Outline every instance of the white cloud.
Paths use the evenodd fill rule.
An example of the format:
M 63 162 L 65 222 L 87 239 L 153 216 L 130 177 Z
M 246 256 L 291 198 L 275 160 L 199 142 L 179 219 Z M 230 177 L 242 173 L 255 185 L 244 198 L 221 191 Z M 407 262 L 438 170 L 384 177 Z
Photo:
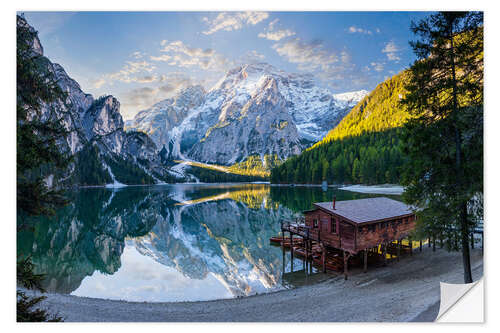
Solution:
M 259 32 L 258 37 L 263 38 L 265 38 L 269 40 L 278 41 L 284 38 L 289 37 L 295 35 L 295 32 L 288 29 L 284 29 L 276 30 L 275 27 L 278 21 L 278 19 L 276 19 L 271 22 L 270 22 L 268 27 L 265 32 L 260 33 Z
M 269 40 L 278 41 L 284 38 L 289 37 L 295 35 L 295 32 L 291 31 L 292 30 L 284 29 L 286 30 L 268 31 L 264 33 L 260 33 L 259 32 L 258 37 L 263 38 L 265 38 Z
M 321 40 L 314 40 L 306 43 L 299 38 L 295 38 L 282 43 L 274 44 L 272 47 L 279 55 L 285 58 L 292 63 L 296 63 L 300 70 L 308 70 L 310 71 L 318 69 L 325 69 L 339 61 L 339 57 L 335 53 L 325 50 Z
M 369 78 L 365 72 L 359 69 L 352 63 L 350 54 L 347 50 L 335 51 L 327 48 L 321 40 L 304 41 L 296 37 L 285 41 L 274 44 L 272 47 L 278 54 L 290 62 L 297 64 L 298 69 L 314 76 L 333 89 L 341 89 L 345 91 L 347 89 L 357 89 L 365 86 L 369 83 Z
M 245 25 L 255 25 L 260 22 L 268 18 L 269 14 L 265 12 L 254 12 L 248 11 L 246 12 L 226 12 L 220 13 L 212 20 L 206 17 L 203 18 L 203 21 L 208 24 L 208 30 L 204 31 L 203 30 L 203 34 L 209 35 L 214 33 L 220 30 L 226 31 L 230 31 L 242 29 Z
M 378 62 L 371 62 L 370 64 L 373 69 L 378 72 L 380 72 L 384 70 L 384 63 Z
M 102 87 L 107 82 L 106 79 L 102 78 L 98 78 L 100 79 L 96 79 L 91 82 L 91 83 L 93 86 L 93 87 L 98 89 Z
M 145 53 L 138 51 L 133 52 L 130 56 L 130 57 L 136 58 L 134 59 L 140 59 L 144 57 L 145 55 Z
M 165 53 L 159 56 L 151 56 L 149 60 L 166 62 L 168 65 L 180 67 L 200 67 L 201 69 L 215 71 L 224 71 L 233 64 L 232 62 L 214 50 L 209 48 L 205 49 L 186 46 L 182 41 L 174 41 L 170 42 L 164 39 L 161 43 L 163 47 L 160 51 Z
M 167 40 L 162 40 L 161 44 L 164 48 L 160 50 L 167 53 L 170 52 L 184 53 L 189 56 L 194 57 L 203 57 L 210 56 L 214 55 L 215 51 L 209 48 L 205 49 L 189 47 L 179 40 L 175 41 L 169 43 Z
M 342 51 L 340 55 L 341 62 L 345 64 L 350 63 L 351 59 L 351 58 L 350 54 L 345 51 Z
M 157 81 L 161 81 L 161 79 L 158 75 L 154 74 L 156 75 L 148 75 L 140 77 L 135 78 L 135 82 L 140 83 L 149 83 Z
M 397 46 L 394 41 L 391 41 L 387 43 L 386 44 L 383 50 L 381 51 L 386 54 L 387 58 L 392 61 L 398 61 L 402 58 L 399 57 L 399 52 L 401 51 Z
M 257 63 L 261 62 L 265 60 L 265 56 L 262 54 L 254 50 L 250 51 L 249 50 L 246 54 L 241 57 L 239 63 L 246 64 L 253 63 Z
M 302 71 L 306 71 L 313 74 L 320 79 L 324 81 L 329 85 L 334 87 L 342 81 L 345 80 L 353 81 L 358 74 L 354 74 L 355 69 L 355 65 L 351 63 L 351 58 L 348 52 L 344 50 L 340 52 L 335 52 L 327 49 L 321 40 L 314 40 L 307 42 L 303 41 L 299 38 L 294 38 L 282 43 L 274 44 L 272 48 L 281 56 L 287 59 L 289 62 L 297 64 L 297 68 Z
M 153 82 L 145 78 L 150 77 L 155 77 L 151 74 L 144 76 L 149 73 L 152 73 L 156 66 L 144 60 L 142 61 L 127 61 L 125 65 L 118 71 L 113 73 L 106 74 L 99 78 L 93 81 L 94 88 L 99 88 L 106 84 L 112 84 L 116 81 L 127 83 L 136 82 L 140 83 L 149 82 Z M 143 74 L 139 77 L 138 74 Z
M 176 73 L 174 72 L 158 76 L 156 81 L 164 83 L 157 86 L 148 86 L 130 90 L 121 97 L 121 112 L 125 119 L 130 119 L 139 111 L 150 107 L 160 101 L 170 97 L 180 90 L 193 84 L 192 79 L 182 73 Z
M 172 60 L 172 57 L 168 55 L 164 54 L 165 55 L 155 56 L 150 56 L 150 60 L 155 61 L 165 61 L 165 62 L 170 60 L 171 58 Z
M 372 31 L 370 30 L 369 30 L 354 26 L 350 26 L 348 29 L 348 32 L 351 33 L 358 33 L 372 35 Z

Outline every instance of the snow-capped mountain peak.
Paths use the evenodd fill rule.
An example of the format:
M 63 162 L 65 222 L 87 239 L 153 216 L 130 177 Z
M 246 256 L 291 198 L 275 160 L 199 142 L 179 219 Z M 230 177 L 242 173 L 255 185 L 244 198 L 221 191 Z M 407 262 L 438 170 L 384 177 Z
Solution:
M 318 141 L 344 117 L 350 110 L 367 92 L 363 91 L 333 95 L 328 89 L 317 86 L 312 75 L 306 74 L 291 74 L 266 63 L 257 63 L 239 66 L 230 70 L 206 93 L 201 87 L 197 88 L 191 87 L 183 90 L 177 96 L 158 103 L 152 107 L 137 114 L 133 121 L 126 124 L 128 128 L 142 131 L 149 134 L 160 148 L 164 146 L 172 157 L 181 157 L 209 163 L 228 164 L 244 160 L 251 155 L 276 155 L 281 159 L 299 153 L 311 143 Z

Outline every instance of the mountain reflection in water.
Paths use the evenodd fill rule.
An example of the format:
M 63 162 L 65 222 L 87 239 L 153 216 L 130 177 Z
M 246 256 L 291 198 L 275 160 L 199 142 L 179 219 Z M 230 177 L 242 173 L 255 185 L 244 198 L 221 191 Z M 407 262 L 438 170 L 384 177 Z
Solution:
M 141 301 L 196 301 L 243 296 L 280 289 L 286 285 L 282 282 L 283 254 L 280 248 L 269 245 L 269 237 L 279 234 L 281 218 L 290 218 L 311 207 L 312 202 L 329 201 L 335 194 L 338 201 L 374 196 L 329 188 L 326 192 L 320 188 L 271 186 L 266 184 L 218 185 L 179 185 L 125 187 L 119 189 L 91 188 L 80 189 L 71 193 L 71 204 L 58 211 L 55 217 L 34 219 L 34 230 L 18 232 L 18 255 L 31 255 L 37 272 L 46 274 L 44 285 L 46 291 L 92 297 Z M 295 267 L 302 267 L 299 261 L 295 261 Z

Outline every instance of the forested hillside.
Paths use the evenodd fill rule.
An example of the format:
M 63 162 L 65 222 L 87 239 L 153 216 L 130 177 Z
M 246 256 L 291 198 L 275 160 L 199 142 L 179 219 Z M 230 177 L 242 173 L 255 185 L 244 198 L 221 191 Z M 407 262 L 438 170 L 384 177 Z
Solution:
M 362 135 L 347 137 L 319 145 L 313 149 L 308 150 L 299 155 L 289 159 L 279 167 L 271 171 L 271 183 L 321 183 L 324 179 L 329 183 L 362 183 L 366 184 L 397 183 L 400 176 L 399 167 L 403 161 L 399 146 L 398 129 L 390 129 L 385 131 L 368 133 Z
M 404 71 L 380 84 L 367 96 L 357 104 L 345 118 L 319 142 L 299 155 L 290 158 L 280 166 L 271 170 L 271 183 L 321 183 L 324 179 L 329 183 L 362 183 L 366 184 L 387 183 L 398 183 L 400 178 L 399 168 L 402 163 L 403 159 L 399 145 L 398 130 L 407 120 L 409 116 L 404 107 L 400 105 L 400 100 L 406 95 L 405 83 L 408 78 L 408 72 Z
M 408 78 L 408 73 L 404 71 L 379 84 L 371 93 L 358 103 L 344 119 L 333 129 L 326 135 L 324 139 L 313 146 L 312 149 L 318 146 L 329 142 L 333 140 L 341 139 L 347 136 L 356 136 L 371 132 L 377 132 L 396 127 L 400 127 L 405 123 L 409 116 L 408 111 L 399 103 L 407 92 L 404 87 Z

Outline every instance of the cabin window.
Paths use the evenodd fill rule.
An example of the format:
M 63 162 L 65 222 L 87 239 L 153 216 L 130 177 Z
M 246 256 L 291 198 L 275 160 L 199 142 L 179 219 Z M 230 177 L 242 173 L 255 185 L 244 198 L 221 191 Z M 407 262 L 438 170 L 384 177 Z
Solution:
M 318 220 L 317 219 L 313 219 L 313 226 L 314 228 L 318 228 Z
M 376 225 L 374 224 L 370 224 L 372 225 L 368 225 L 368 231 L 375 232 L 376 228 Z
M 330 222 L 331 226 L 330 231 L 331 229 L 331 233 L 337 233 L 336 226 L 336 220 L 333 218 L 331 218 Z

